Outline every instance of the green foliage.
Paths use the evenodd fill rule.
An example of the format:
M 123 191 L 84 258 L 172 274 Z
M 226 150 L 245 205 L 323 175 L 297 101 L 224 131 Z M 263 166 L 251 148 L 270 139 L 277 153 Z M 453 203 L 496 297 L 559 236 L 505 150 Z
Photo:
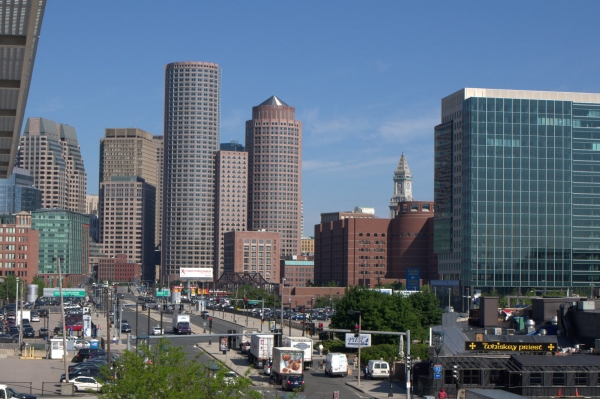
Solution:
M 37 284 L 38 286 L 38 297 L 43 297 L 43 291 L 46 286 L 44 280 L 41 278 L 36 274 L 33 278 L 31 284 Z
M 351 329 L 358 321 L 358 314 L 349 315 L 348 310 L 361 311 L 362 315 L 362 330 L 370 330 L 402 332 L 410 329 L 413 339 L 425 339 L 427 335 L 426 327 L 430 326 L 429 322 L 435 319 L 436 310 L 427 308 L 437 303 L 426 296 L 418 298 L 422 301 L 415 300 L 421 307 L 416 309 L 410 299 L 397 295 L 388 295 L 375 291 L 356 287 L 346 288 L 346 294 L 336 305 L 336 312 L 331 321 L 331 328 Z M 373 335 L 373 344 L 393 343 L 398 341 L 397 337 L 389 336 Z
M 322 345 L 323 345 L 324 349 L 326 349 L 330 352 L 340 352 L 345 353 L 352 352 L 353 350 L 345 347 L 345 341 L 334 339 L 332 340 L 323 341 Z
M 429 359 L 428 346 L 427 344 L 422 343 L 420 344 L 411 344 L 411 354 L 413 357 L 413 359 L 420 358 L 421 360 L 425 360 Z
M 103 385 L 103 392 L 100 397 L 110 399 L 179 399 L 183 397 L 190 399 L 260 398 L 260 393 L 250 390 L 251 380 L 246 377 L 238 377 L 230 384 L 225 383 L 225 373 L 229 370 L 221 363 L 215 363 L 219 369 L 214 378 L 210 369 L 211 365 L 187 359 L 182 349 L 171 345 L 169 341 L 163 339 L 151 349 L 142 344 L 135 352 L 126 351 L 117 366 L 116 378 L 112 378 L 108 369 L 103 370 L 103 378 L 113 383 Z
M 269 293 L 266 289 L 258 288 L 252 286 L 248 284 L 245 284 L 237 289 L 232 298 L 236 299 L 240 299 L 247 298 L 250 300 L 260 300 L 265 299 L 265 307 L 279 307 L 281 304 L 279 295 Z M 236 306 L 243 308 L 243 303 L 239 302 Z
M 426 328 L 432 326 L 441 324 L 441 315 L 443 312 L 440 306 L 439 299 L 430 291 L 420 291 L 410 295 L 407 298 L 412 305 L 418 316 L 421 322 L 421 326 Z
M 388 344 L 383 344 L 369 347 L 361 349 L 361 364 L 367 364 L 369 360 L 379 360 L 383 358 L 384 361 L 394 360 L 399 358 L 399 350 L 398 345 Z
M 338 287 L 338 285 L 336 281 L 334 280 L 329 281 L 325 286 L 328 287 Z

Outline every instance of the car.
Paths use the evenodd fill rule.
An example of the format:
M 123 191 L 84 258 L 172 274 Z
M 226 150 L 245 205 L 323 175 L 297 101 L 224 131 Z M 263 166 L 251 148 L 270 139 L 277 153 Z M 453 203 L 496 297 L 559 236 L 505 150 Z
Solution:
M 49 336 L 48 335 L 48 329 L 46 328 L 40 328 L 40 331 L 39 329 L 38 334 L 40 338 Z
M 29 326 L 30 327 L 24 327 L 23 332 L 23 338 L 35 338 L 35 331 L 33 328 Z
M 292 390 L 297 389 L 300 391 L 304 391 L 304 383 L 305 383 L 302 375 L 289 375 L 284 379 L 282 381 L 282 389 L 285 390 Z
M 38 313 L 32 313 L 31 316 L 31 322 L 40 322 L 40 317 Z
M 238 376 L 235 372 L 231 371 L 225 374 L 223 378 L 223 383 L 226 385 L 231 385 L 235 384 L 238 377 Z
M 90 390 L 100 392 L 103 384 L 99 380 L 94 377 L 90 376 L 79 376 L 70 381 L 74 384 L 75 393 L 76 392 Z
M 14 343 L 18 342 L 18 338 L 16 338 L 13 336 L 9 334 L 0 334 L 0 343 Z
M 269 362 L 265 362 L 263 369 L 263 374 L 266 375 L 270 375 L 271 373 L 272 366 L 273 362 L 271 361 L 267 361 Z
M 157 326 L 152 329 L 152 335 L 162 335 L 164 334 L 164 330 L 159 326 Z
M 3 384 L 0 384 L 0 398 L 4 398 L 4 397 L 8 398 L 25 399 L 37 399 L 37 396 L 33 395 L 19 393 L 19 392 Z
M 83 348 L 78 351 L 78 352 L 73 361 L 77 363 L 78 362 L 82 362 L 88 359 L 92 358 L 101 354 L 106 354 L 105 350 L 97 349 Z
M 49 311 L 46 309 L 41 309 L 37 311 L 39 312 L 38 313 L 39 317 L 47 318 L 49 314 Z
M 77 339 L 74 343 L 74 347 L 77 349 L 91 348 L 90 347 L 90 342 L 82 339 Z
M 69 380 L 71 381 L 75 378 L 82 376 L 96 377 L 101 375 L 101 365 L 95 365 L 95 367 L 83 367 L 74 369 L 72 372 L 69 372 Z M 66 382 L 65 378 L 65 374 L 63 373 L 60 378 L 60 382 Z
M 201 313 L 201 317 L 204 319 L 207 319 L 205 318 L 209 317 L 209 311 L 205 310 L 204 309 Z
M 19 327 L 15 326 L 11 326 L 9 329 L 8 334 L 9 334 L 13 336 L 19 336 L 20 331 Z
M 241 353 L 244 354 L 249 352 L 251 347 L 251 343 L 249 342 L 243 342 L 241 346 Z

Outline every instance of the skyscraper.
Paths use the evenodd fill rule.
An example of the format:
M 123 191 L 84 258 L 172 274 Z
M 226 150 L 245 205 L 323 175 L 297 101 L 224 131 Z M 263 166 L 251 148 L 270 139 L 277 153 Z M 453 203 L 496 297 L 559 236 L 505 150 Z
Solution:
M 390 210 L 390 218 L 395 218 L 398 214 L 398 204 L 401 202 L 413 201 L 412 190 L 412 176 L 404 153 L 403 152 L 393 178 L 394 188 L 394 195 L 392 198 L 389 206 Z
M 243 146 L 239 146 L 236 150 L 221 150 L 216 153 L 216 199 L 215 248 L 215 279 L 219 278 L 224 271 L 224 233 L 232 231 L 245 231 L 247 227 L 248 170 L 248 153 L 244 151 Z
M 34 178 L 34 185 L 42 191 L 42 207 L 64 209 L 82 213 L 86 213 L 86 174 L 75 130 L 70 126 L 56 123 L 50 120 L 42 118 L 29 118 L 20 141 L 17 163 L 19 167 L 29 170 Z
M 23 211 L 33 211 L 41 208 L 42 191 L 33 186 L 33 178 L 28 170 L 18 168 L 14 168 L 12 173 L 8 179 L 0 179 L 0 215 L 13 214 Z
M 204 62 L 178 62 L 169 64 L 165 67 L 165 101 L 163 211 L 162 268 L 165 279 L 179 279 L 179 267 L 204 268 L 214 268 L 215 176 L 215 154 L 219 149 L 220 121 L 221 70 L 217 64 Z
M 0 103 L 0 178 L 8 178 L 15 164 L 17 149 L 33 72 L 34 64 L 44 12 L 47 0 L 33 0 L 29 1 L 0 1 L 0 30 L 2 37 L 0 44 L 0 96 Z
M 246 149 L 249 154 L 248 230 L 259 230 L 281 232 L 280 256 L 296 255 L 300 254 L 302 193 L 301 187 L 302 177 L 302 122 L 295 120 L 295 109 L 274 96 L 252 109 L 252 120 L 246 121 Z
M 460 280 L 462 287 L 497 287 L 506 289 L 536 287 L 544 289 L 591 285 L 600 283 L 600 212 L 596 209 L 600 201 L 600 190 L 596 185 L 600 180 L 600 132 L 600 94 L 466 88 L 442 99 L 441 124 L 435 127 L 435 251 L 439 256 L 439 274 L 443 280 Z
M 105 137 L 100 140 L 100 151 L 99 182 L 109 182 L 113 176 L 137 176 L 143 179 L 146 183 L 156 187 L 156 204 L 151 206 L 157 210 L 162 206 L 159 195 L 161 191 L 160 186 L 161 181 L 162 165 L 158 156 L 159 150 L 162 146 L 162 136 L 156 136 L 137 128 L 106 128 Z M 161 212 L 157 211 L 154 219 L 156 224 L 154 231 L 160 227 L 160 223 L 156 221 Z M 158 245 L 160 241 L 160 235 L 154 234 L 154 245 Z

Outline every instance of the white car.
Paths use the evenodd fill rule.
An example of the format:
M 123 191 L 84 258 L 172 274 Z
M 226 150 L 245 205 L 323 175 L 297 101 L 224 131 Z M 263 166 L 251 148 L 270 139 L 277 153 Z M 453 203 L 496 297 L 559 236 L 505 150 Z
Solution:
M 98 381 L 93 377 L 87 376 L 80 376 L 73 379 L 69 381 L 73 383 L 76 392 L 90 390 L 97 392 L 101 390 L 103 384 Z
M 164 330 L 159 326 L 157 326 L 152 329 L 152 335 L 162 335 L 164 334 Z
M 238 376 L 235 372 L 231 371 L 226 373 L 223 379 L 223 383 L 226 385 L 232 385 L 236 383 L 236 378 L 237 380 Z
M 85 340 L 79 339 L 74 342 L 74 347 L 77 349 L 89 349 L 90 347 L 90 342 L 89 342 Z
M 31 322 L 40 322 L 40 318 L 39 315 L 35 314 L 32 314 L 31 317 Z

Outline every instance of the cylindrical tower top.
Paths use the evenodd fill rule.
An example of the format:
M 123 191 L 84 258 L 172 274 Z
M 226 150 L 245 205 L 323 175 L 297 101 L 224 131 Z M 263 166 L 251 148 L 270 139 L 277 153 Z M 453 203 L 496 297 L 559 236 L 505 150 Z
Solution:
M 252 112 L 252 119 L 276 119 L 295 120 L 295 108 L 288 105 L 275 96 L 273 96 L 268 99 L 259 105 L 253 107 Z

